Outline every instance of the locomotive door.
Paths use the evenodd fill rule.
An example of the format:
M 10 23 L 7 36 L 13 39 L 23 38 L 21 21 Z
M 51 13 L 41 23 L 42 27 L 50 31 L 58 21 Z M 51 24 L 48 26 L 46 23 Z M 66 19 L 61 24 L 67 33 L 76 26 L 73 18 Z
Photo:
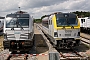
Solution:
M 49 19 L 49 34 L 52 35 L 52 21 L 53 20 Z

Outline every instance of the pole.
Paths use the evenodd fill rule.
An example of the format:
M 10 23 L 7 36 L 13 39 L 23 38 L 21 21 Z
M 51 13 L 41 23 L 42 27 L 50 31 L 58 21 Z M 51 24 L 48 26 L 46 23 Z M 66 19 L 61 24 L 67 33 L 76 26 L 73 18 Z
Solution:
M 20 7 L 18 7 L 20 11 L 21 11 Z

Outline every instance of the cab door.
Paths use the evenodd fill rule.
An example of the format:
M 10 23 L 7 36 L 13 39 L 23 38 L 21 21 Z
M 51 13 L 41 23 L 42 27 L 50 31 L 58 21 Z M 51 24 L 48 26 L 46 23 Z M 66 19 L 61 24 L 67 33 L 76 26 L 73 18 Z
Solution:
M 52 21 L 50 17 L 49 22 L 49 33 L 52 37 Z

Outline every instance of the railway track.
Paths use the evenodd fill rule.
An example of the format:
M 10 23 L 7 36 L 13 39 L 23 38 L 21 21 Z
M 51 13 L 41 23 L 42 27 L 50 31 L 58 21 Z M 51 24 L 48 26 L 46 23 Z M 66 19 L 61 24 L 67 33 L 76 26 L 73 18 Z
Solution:
M 37 56 L 35 56 L 32 54 L 33 55 L 27 54 L 11 54 L 8 58 L 7 60 L 39 60 L 35 57 Z
M 86 44 L 86 45 L 90 46 L 90 39 L 89 39 L 85 37 L 80 36 L 81 38 L 82 43 Z
M 54 50 L 60 54 L 60 60 L 87 60 L 89 58 L 84 53 L 80 53 L 76 51 L 74 49 L 70 49 L 68 50 L 66 49 L 66 50 L 62 50 L 62 51 L 61 50 L 58 50 L 55 48 L 52 47 L 52 45 L 50 44 L 50 42 L 47 43 L 48 44 L 49 49 L 52 49 Z M 41 29 L 41 25 L 37 25 Z M 48 39 L 45 40 L 50 41 Z M 43 33 L 44 34 L 44 33 Z M 44 36 L 45 37 L 45 36 Z M 47 37 L 47 36 L 46 36 Z M 49 44 L 48 43 L 49 43 Z M 50 50 L 51 51 L 51 50 Z
M 64 60 L 88 60 L 88 57 L 85 57 L 87 56 L 82 53 L 81 54 L 75 50 L 71 49 L 72 50 L 65 50 L 61 51 L 63 50 L 58 50 L 59 54 L 60 52 L 60 56 L 61 58 L 59 59 Z
M 85 37 L 81 36 L 80 35 L 81 39 L 81 40 L 84 44 L 89 45 L 90 45 L 90 39 L 88 38 L 87 37 L 89 37 L 89 34 L 85 33 L 82 33 L 87 35 L 88 36 L 86 37 Z
M 26 54 L 18 53 L 13 53 L 8 50 L 5 50 L 1 52 L 0 55 L 0 60 L 38 60 L 36 56 L 39 56 L 40 54 L 27 53 Z
M 49 41 L 48 39 L 41 30 L 40 25 L 37 25 L 37 27 L 40 31 L 41 34 L 45 40 L 45 43 L 46 41 L 48 48 L 49 46 L 49 52 L 58 52 L 59 54 L 60 60 L 88 60 L 88 56 L 86 56 L 83 52 L 79 52 L 76 50 L 72 49 L 68 49 L 64 50 L 65 49 L 59 50 L 58 50 L 52 46 L 52 45 Z M 8 54 L 10 53 L 7 54 L 3 55 L 4 58 L 5 55 L 7 56 L 7 59 L 5 60 L 38 60 L 37 56 L 41 55 L 45 55 L 43 54 L 10 54 L 12 53 Z M 49 56 L 49 54 L 46 54 L 46 56 Z M 2 59 L 3 60 L 3 58 Z

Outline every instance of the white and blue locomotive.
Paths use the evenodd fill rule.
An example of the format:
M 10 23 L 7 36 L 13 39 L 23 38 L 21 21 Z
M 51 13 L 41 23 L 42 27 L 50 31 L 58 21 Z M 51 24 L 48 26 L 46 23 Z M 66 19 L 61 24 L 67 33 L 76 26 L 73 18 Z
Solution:
M 22 51 L 29 51 L 30 47 L 34 46 L 33 45 L 33 41 L 34 43 L 33 39 L 34 35 L 34 31 L 33 26 L 34 28 L 33 23 L 33 19 L 30 15 L 29 13 L 22 11 L 17 11 L 17 12 L 9 14 L 6 15 L 4 22 L 4 39 L 3 43 L 4 49 L 9 49 L 11 51 L 19 51 L 17 50 Z

